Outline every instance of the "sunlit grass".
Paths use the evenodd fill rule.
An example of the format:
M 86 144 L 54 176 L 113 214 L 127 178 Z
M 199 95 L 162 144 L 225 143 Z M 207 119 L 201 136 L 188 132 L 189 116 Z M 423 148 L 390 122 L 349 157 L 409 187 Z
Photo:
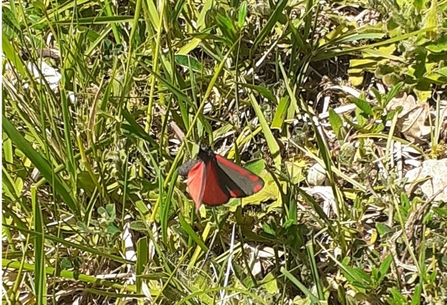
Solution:
M 394 149 L 405 146 L 418 154 L 414 159 L 445 158 L 444 120 L 445 81 L 436 43 L 442 25 L 431 22 L 431 27 L 419 28 L 403 22 L 402 16 L 392 15 L 401 32 L 374 22 L 364 25 L 352 19 L 365 9 L 345 2 L 345 6 L 280 0 L 276 3 L 255 1 L 205 2 L 140 1 L 124 3 L 99 2 L 3 3 L 3 215 L 3 300 L 9 304 L 124 304 L 134 299 L 141 304 L 297 304 L 306 303 L 437 304 L 446 298 L 445 243 L 446 208 L 443 203 L 408 190 L 402 172 L 406 170 Z M 250 198 L 236 199 L 221 207 L 203 207 L 197 212 L 176 169 L 198 152 L 198 144 L 210 144 L 216 152 L 258 171 L 266 183 L 263 190 Z M 400 111 L 386 108 L 391 99 L 403 91 L 416 95 L 420 104 L 430 100 L 437 115 L 431 122 L 430 142 L 410 143 L 398 122 Z M 324 182 L 314 187 L 306 177 L 315 163 L 324 168 Z M 334 110 L 346 103 L 355 105 L 354 110 L 340 114 Z M 366 93 L 347 99 L 346 86 Z M 432 53 L 421 64 L 421 46 Z M 401 50 L 411 42 L 416 56 Z M 405 71 L 401 63 L 407 63 L 416 70 Z M 390 19 L 378 14 L 377 21 L 385 23 Z M 386 88 L 386 93 L 368 89 L 374 87 Z M 424 73 L 416 69 L 425 64 L 427 68 Z M 423 12 L 428 20 L 433 12 Z M 428 97 L 441 92 L 433 101 Z

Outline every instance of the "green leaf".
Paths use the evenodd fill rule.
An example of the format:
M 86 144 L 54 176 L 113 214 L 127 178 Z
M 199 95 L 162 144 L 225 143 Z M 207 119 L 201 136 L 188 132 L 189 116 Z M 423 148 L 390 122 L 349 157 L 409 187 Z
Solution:
M 239 8 L 238 21 L 238 27 L 241 28 L 242 28 L 245 22 L 247 14 L 247 2 L 245 1 L 243 1 L 240 6 Z
M 27 76 L 26 69 L 21 58 L 19 53 L 14 50 L 13 46 L 12 46 L 10 41 L 6 35 L 2 35 L 2 48 L 3 54 L 5 54 L 7 59 L 11 62 L 11 65 L 15 67 L 18 71 L 20 75 L 24 78 Z
M 391 228 L 387 226 L 387 225 L 380 222 L 376 222 L 376 228 L 378 233 L 379 231 L 379 235 L 382 236 L 383 236 L 388 233 L 391 232 Z
M 290 104 L 290 100 L 288 97 L 285 97 L 281 98 L 278 106 L 275 113 L 271 126 L 272 129 L 275 129 L 282 130 L 283 124 L 285 119 L 287 115 Z
M 76 223 L 78 230 L 79 228 L 80 232 L 85 233 L 91 233 L 91 231 L 85 223 L 81 221 L 79 221 Z
M 145 222 L 140 220 L 136 220 L 138 221 L 134 221 L 130 222 L 129 227 L 132 230 L 143 232 L 147 232 L 148 230 L 147 226 Z
M 407 301 L 407 300 L 396 287 L 392 287 L 390 290 L 391 294 L 392 294 L 393 298 L 390 303 L 391 304 L 408 304 Z
M 278 283 L 276 277 L 274 273 L 270 272 L 264 278 L 262 286 L 270 293 L 273 294 L 277 292 L 279 288 L 278 285 Z
M 341 269 L 342 272 L 350 284 L 363 291 L 364 293 L 367 289 L 371 289 L 372 280 L 370 275 L 358 268 L 348 267 L 350 266 L 345 266 L 345 269 Z
M 180 224 L 182 228 L 196 243 L 202 250 L 202 251 L 207 252 L 208 250 L 208 248 L 200 237 L 185 220 L 183 216 L 180 214 L 179 213 L 179 218 Z
M 52 277 L 59 277 L 77 281 L 80 282 L 89 283 L 93 285 L 103 285 L 111 288 L 120 290 L 128 292 L 135 292 L 135 286 L 128 284 L 124 285 L 114 282 L 101 279 L 97 277 L 83 274 L 79 274 L 79 272 L 75 272 L 66 270 L 59 270 L 55 268 L 51 267 L 45 267 L 45 274 Z M 11 269 L 33 272 L 35 272 L 35 264 L 23 263 L 23 261 L 15 261 L 7 259 L 2 259 L 2 266 L 5 268 L 13 268 Z
M 202 72 L 204 69 L 200 62 L 197 59 L 190 55 L 184 55 L 179 54 L 175 55 L 175 61 L 181 66 L 190 69 L 195 72 Z
M 342 139 L 341 134 L 341 129 L 343 126 L 343 122 L 338 114 L 331 108 L 329 110 L 329 121 L 332 128 L 335 134 L 340 141 Z
M 117 227 L 112 224 L 108 226 L 107 227 L 107 233 L 111 234 L 112 235 L 116 234 L 114 233 L 119 233 L 120 231 Z
M 137 259 L 135 267 L 136 279 L 136 291 L 139 293 L 143 293 L 143 280 L 141 276 L 144 272 L 149 260 L 149 254 L 148 239 L 145 235 L 145 237 L 139 239 L 137 243 Z
M 355 111 L 356 118 L 357 120 L 356 129 L 360 130 L 364 128 L 368 122 L 368 120 L 363 116 L 364 112 L 359 108 L 356 108 Z
M 228 39 L 232 45 L 237 39 L 236 35 L 237 31 L 235 28 L 233 23 L 230 18 L 219 13 L 218 13 L 216 17 L 216 22 L 223 34 L 223 36 Z
M 393 258 L 391 254 L 389 254 L 385 259 L 380 266 L 379 271 L 379 277 L 377 280 L 377 284 L 379 284 L 380 285 L 383 280 L 388 273 L 390 266 L 392 262 Z
M 265 233 L 275 236 L 276 235 L 276 231 L 275 230 L 271 225 L 267 223 L 263 223 L 263 225 L 262 226 Z
M 258 175 L 264 170 L 265 166 L 265 160 L 256 160 L 248 162 L 247 162 L 244 167 L 249 170 Z
M 311 291 L 310 291 L 294 276 L 288 271 L 284 268 L 281 268 L 281 273 L 288 279 L 298 288 L 309 298 L 313 305 L 314 304 L 320 304 L 320 303 L 315 295 L 313 295 Z
M 67 270 L 73 268 L 73 264 L 71 262 L 68 258 L 64 257 L 63 259 L 62 257 L 60 264 L 59 264 L 61 269 L 63 270 Z
M 3 190 L 5 193 L 5 195 L 11 199 L 18 200 L 21 192 L 22 187 L 17 187 L 12 178 L 6 169 L 4 165 L 2 168 L 2 182 Z
M 350 100 L 360 109 L 367 115 L 372 115 L 373 113 L 372 108 L 368 101 L 367 101 L 363 98 L 350 97 Z
M 276 139 L 271 130 L 262 110 L 253 94 L 250 94 L 250 98 L 251 104 L 258 118 L 266 140 L 274 161 L 276 169 L 279 169 L 281 165 L 281 160 L 280 149 Z
M 105 217 L 107 214 L 107 212 L 105 208 L 103 207 L 98 207 L 97 212 L 98 210 L 98 214 L 99 214 L 103 217 Z
M 400 91 L 404 84 L 403 82 L 400 82 L 391 89 L 387 94 L 385 98 L 385 104 L 380 106 L 383 108 L 385 108 L 391 99 L 393 99 Z
M 286 0 L 280 0 L 276 5 L 274 11 L 270 17 L 266 24 L 262 29 L 257 37 L 256 36 L 252 49 L 251 47 L 252 52 L 256 51 L 258 46 L 270 33 L 277 22 L 279 22 L 282 17 L 282 12 L 285 6 L 287 5 L 288 1 Z
M 168 227 L 169 213 L 171 210 L 174 203 L 173 200 L 173 192 L 175 188 L 178 175 L 177 170 L 173 175 L 171 179 L 171 182 L 169 186 L 168 191 L 165 197 L 162 201 L 162 203 L 160 211 L 160 222 L 163 242 L 166 244 L 168 243 Z M 162 180 L 160 180 L 160 181 L 162 185 Z
M 423 304 L 422 303 L 421 297 L 422 289 L 422 283 L 418 283 L 415 287 L 412 299 L 411 305 Z
M 447 208 L 440 208 L 434 207 L 432 208 L 434 212 L 440 216 L 447 217 Z
M 37 300 L 37 304 L 47 304 L 47 300 L 46 296 L 47 292 L 47 286 L 45 270 L 45 236 L 44 223 L 42 213 L 42 208 L 38 199 L 37 194 L 37 189 L 34 185 L 31 188 L 31 196 L 33 211 L 33 215 L 34 231 L 40 234 L 35 236 L 34 242 L 35 274 L 35 289 Z
M 67 205 L 75 215 L 80 216 L 80 212 L 78 207 L 75 202 L 75 200 L 71 197 L 71 193 L 70 189 L 60 177 L 56 173 L 55 175 L 54 169 L 46 159 L 38 152 L 32 148 L 32 147 L 25 139 L 10 122 L 4 115 L 2 123 L 3 129 L 8 135 L 13 142 L 27 157 L 40 172 L 47 181 L 49 183 L 53 186 L 55 192 L 61 196 Z
M 277 102 L 276 98 L 275 97 L 271 91 L 267 88 L 263 86 L 249 84 L 247 83 L 236 83 L 239 85 L 252 89 L 257 92 L 261 94 L 264 97 L 268 99 L 272 102 L 276 104 Z

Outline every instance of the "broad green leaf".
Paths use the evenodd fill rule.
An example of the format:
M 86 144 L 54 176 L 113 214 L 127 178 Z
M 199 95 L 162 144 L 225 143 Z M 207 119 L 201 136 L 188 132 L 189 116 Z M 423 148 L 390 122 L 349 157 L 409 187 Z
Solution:
M 343 122 L 337 113 L 331 108 L 329 110 L 329 121 L 334 132 L 338 139 L 340 140 L 342 139 L 341 134 L 341 129 L 343 126 Z
M 286 119 L 288 111 L 290 104 L 290 100 L 288 97 L 285 97 L 281 98 L 275 113 L 271 126 L 272 129 L 275 129 L 282 130 L 283 124 L 285 119 Z
M 239 8 L 238 21 L 238 27 L 241 29 L 244 25 L 247 14 L 247 2 L 245 1 L 243 1 L 240 6 Z
M 381 264 L 380 267 L 379 272 L 379 276 L 380 276 L 377 281 L 377 283 L 379 286 L 387 275 L 391 264 L 393 260 L 393 258 L 391 254 L 389 254 Z
M 371 105 L 363 98 L 350 97 L 351 100 L 361 111 L 367 115 L 372 115 L 373 113 Z
M 180 55 L 175 55 L 175 59 L 178 64 L 183 67 L 191 69 L 195 72 L 202 72 L 204 68 L 203 67 L 199 61 L 193 57 L 189 55 L 184 55 L 178 54 Z

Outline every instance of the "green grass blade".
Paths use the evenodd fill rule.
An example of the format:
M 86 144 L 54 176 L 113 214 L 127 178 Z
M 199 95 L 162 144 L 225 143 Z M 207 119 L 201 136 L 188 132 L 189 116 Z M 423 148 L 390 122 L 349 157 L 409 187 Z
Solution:
M 142 237 L 144 238 L 139 239 L 137 243 L 137 259 L 135 267 L 136 281 L 135 285 L 136 287 L 136 292 L 139 293 L 143 293 L 143 283 L 141 275 L 143 275 L 144 274 L 145 266 L 147 266 L 149 260 L 148 245 L 148 241 L 147 237 Z
M 313 294 L 294 276 L 288 271 L 284 268 L 281 268 L 281 273 L 288 279 L 297 287 L 310 299 L 312 305 L 313 304 L 320 304 L 319 300 Z
M 51 166 L 49 162 L 38 152 L 34 150 L 30 144 L 25 139 L 15 128 L 5 116 L 3 116 L 2 121 L 3 130 L 6 132 L 13 142 L 31 161 L 41 173 L 50 184 L 52 184 L 55 191 L 57 193 L 63 198 L 65 202 L 74 214 L 79 216 L 79 211 L 74 199 L 71 195 L 70 189 L 60 177 L 54 174 L 54 170 Z
M 103 285 L 110 288 L 130 292 L 136 292 L 135 285 L 124 285 L 92 276 L 79 273 L 75 271 L 62 270 L 51 267 L 47 267 L 44 269 L 47 276 L 59 277 L 64 278 L 68 280 L 77 280 L 81 282 L 97 285 Z M 2 259 L 2 268 L 9 268 L 18 270 L 21 266 L 21 263 L 19 262 L 7 259 Z M 30 272 L 35 272 L 35 265 L 26 263 L 22 265 L 24 270 Z
M 44 224 L 42 216 L 42 209 L 40 205 L 39 201 L 37 197 L 37 191 L 35 187 L 31 187 L 31 197 L 33 208 L 33 216 L 34 230 L 38 233 L 34 240 L 35 266 L 35 271 L 36 275 L 35 280 L 35 292 L 38 305 L 43 305 L 47 304 L 47 287 L 45 269 L 45 239 Z
M 253 43 L 252 51 L 255 51 L 260 43 L 270 34 L 273 28 L 277 22 L 279 22 L 281 16 L 283 16 L 283 10 L 287 4 L 289 2 L 286 0 L 280 0 L 275 6 L 275 8 L 269 19 L 258 35 Z
M 254 95 L 250 93 L 250 98 L 251 104 L 259 120 L 261 127 L 274 162 L 275 168 L 280 171 L 281 164 L 281 160 L 280 149 L 278 144 L 263 113 Z

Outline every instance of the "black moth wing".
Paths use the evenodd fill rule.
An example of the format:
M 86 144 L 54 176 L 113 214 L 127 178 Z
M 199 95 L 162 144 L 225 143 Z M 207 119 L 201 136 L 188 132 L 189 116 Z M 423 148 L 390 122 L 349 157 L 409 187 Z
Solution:
M 214 161 L 216 166 L 217 172 L 219 176 L 219 181 L 222 182 L 221 188 L 225 188 L 224 191 L 230 193 L 231 197 L 238 198 L 244 197 L 252 195 L 260 190 L 264 185 L 264 181 L 260 177 L 248 170 L 243 168 L 236 164 L 221 156 L 217 155 L 217 157 Z
M 188 174 L 192 167 L 197 164 L 197 163 L 201 161 L 197 159 L 190 159 L 188 160 L 178 168 L 178 173 L 180 176 L 184 176 L 184 177 L 188 176 Z

